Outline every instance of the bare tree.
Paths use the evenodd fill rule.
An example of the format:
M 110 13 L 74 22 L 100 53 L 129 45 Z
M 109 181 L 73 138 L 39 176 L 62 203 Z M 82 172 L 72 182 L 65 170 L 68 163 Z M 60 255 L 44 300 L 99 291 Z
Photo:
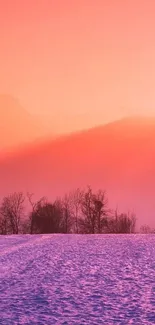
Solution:
M 62 199 L 58 199 L 57 202 L 61 208 L 62 210 L 62 229 L 63 233 L 70 233 L 71 231 L 72 226 L 73 222 L 72 213 L 72 205 L 71 198 L 70 194 L 66 194 Z
M 81 217 L 82 213 L 81 209 L 82 203 L 84 196 L 84 191 L 79 188 L 77 188 L 77 189 L 71 192 L 70 193 L 71 212 L 74 222 L 75 226 L 73 230 L 74 232 L 78 234 L 79 232 L 79 221 Z
M 34 231 L 36 231 L 36 229 L 34 229 L 35 224 L 34 221 L 35 218 L 37 213 L 41 207 L 45 204 L 47 200 L 46 201 L 46 197 L 41 197 L 38 201 L 34 202 L 33 199 L 34 194 L 32 193 L 27 192 L 27 197 L 32 210 L 29 217 L 29 221 L 30 225 L 29 224 L 30 230 L 30 234 L 33 234 Z
M 130 233 L 135 233 L 136 229 L 136 219 L 137 221 L 135 213 L 130 213 L 132 214 L 128 213 L 128 217 L 130 218 Z
M 95 221 L 96 223 L 94 212 L 94 208 L 92 200 L 93 196 L 92 190 L 89 185 L 87 191 L 85 191 L 83 199 L 81 203 L 82 217 L 80 220 L 80 226 L 82 233 L 90 233 L 94 234 L 95 232 Z
M 23 214 L 24 208 L 24 204 L 25 198 L 22 192 L 16 193 L 16 192 L 8 196 L 4 197 L 0 208 L 0 213 L 2 217 L 3 222 L 3 226 L 5 230 L 5 232 L 14 234 L 18 234 L 21 222 L 21 218 Z M 6 229 L 7 227 L 7 231 Z
M 140 228 L 140 233 L 145 234 L 151 234 L 155 233 L 155 230 L 153 229 L 151 229 L 151 227 L 147 225 L 142 225 Z
M 98 233 L 102 233 L 104 230 L 104 228 L 107 224 L 108 211 L 107 206 L 108 202 L 107 200 L 105 191 L 100 190 L 96 193 L 93 193 L 91 188 L 92 187 L 88 186 L 87 190 L 84 194 L 82 202 L 82 209 L 83 218 L 80 218 L 80 225 L 82 232 L 91 233 L 93 234 Z
M 102 233 L 105 226 L 107 226 L 108 219 L 107 218 L 110 210 L 107 208 L 108 204 L 108 200 L 106 196 L 106 192 L 101 190 L 99 190 L 93 197 L 94 208 L 94 212 L 96 216 L 96 232 L 98 233 Z
M 8 221 L 5 215 L 4 217 L 1 213 L 0 218 L 0 234 L 3 235 L 7 235 L 8 227 Z
M 108 222 L 108 226 L 107 228 L 109 233 L 134 233 L 135 231 L 136 221 L 136 217 L 134 213 L 127 212 L 129 213 L 125 214 L 127 213 L 121 213 L 119 214 L 117 210 L 115 211 L 113 216 L 109 218 Z
M 114 212 L 112 211 L 111 210 L 111 215 L 109 216 L 107 226 L 107 230 L 106 228 L 107 233 L 117 233 L 119 232 L 118 225 L 119 225 L 118 222 L 119 217 L 117 208 Z

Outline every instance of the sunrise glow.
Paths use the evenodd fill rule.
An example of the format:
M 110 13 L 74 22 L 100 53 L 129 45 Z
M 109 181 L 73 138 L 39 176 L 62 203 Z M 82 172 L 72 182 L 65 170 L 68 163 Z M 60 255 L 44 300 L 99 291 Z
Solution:
M 154 32 L 155 22 L 154 17 L 155 5 L 153 1 L 127 0 L 87 0 L 63 1 L 35 0 L 31 1 L 9 0 L 4 1 L 0 0 L 0 36 L 1 40 L 0 63 L 0 92 L 10 94 L 18 98 L 22 106 L 32 113 L 44 115 L 46 120 L 50 115 L 53 134 L 73 131 L 86 128 L 125 116 L 136 114 L 154 114 L 155 106 L 154 88 L 155 80 L 155 64 L 154 60 L 155 54 L 155 36 Z

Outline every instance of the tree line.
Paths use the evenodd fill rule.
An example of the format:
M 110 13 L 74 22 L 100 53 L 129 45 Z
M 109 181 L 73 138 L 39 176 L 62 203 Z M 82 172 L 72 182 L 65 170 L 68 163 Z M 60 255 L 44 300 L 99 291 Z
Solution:
M 3 198 L 0 207 L 0 235 L 17 234 L 35 234 L 60 233 L 67 234 L 71 233 L 80 234 L 92 234 L 113 233 L 117 234 L 122 233 L 134 233 L 136 226 L 136 217 L 134 213 L 120 213 L 116 210 L 114 211 L 109 208 L 108 203 L 107 195 L 105 191 L 101 190 L 94 192 L 90 186 L 83 190 L 79 188 L 60 198 L 57 198 L 55 201 L 51 202 L 44 197 L 40 198 L 38 201 L 34 201 L 34 197 L 32 193 L 23 194 L 23 192 L 13 193 Z M 26 212 L 26 201 L 28 201 L 31 208 L 29 213 Z

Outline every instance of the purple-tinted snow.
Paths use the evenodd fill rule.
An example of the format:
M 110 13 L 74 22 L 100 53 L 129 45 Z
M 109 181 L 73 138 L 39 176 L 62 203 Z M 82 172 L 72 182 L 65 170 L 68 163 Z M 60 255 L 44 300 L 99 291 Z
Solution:
M 76 325 L 120 324 L 147 325 L 155 323 L 155 235 L 54 235 L 24 235 L 22 236 L 0 236 L 0 324 L 3 325 L 45 325 L 60 324 Z

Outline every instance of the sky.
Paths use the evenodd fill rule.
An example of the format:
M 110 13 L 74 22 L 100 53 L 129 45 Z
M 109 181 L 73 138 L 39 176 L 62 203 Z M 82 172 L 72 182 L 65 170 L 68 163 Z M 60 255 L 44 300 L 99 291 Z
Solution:
M 155 3 L 151 0 L 43 0 L 0 0 L 0 38 L 1 42 L 0 55 L 0 93 L 10 94 L 18 98 L 20 102 L 30 113 L 43 115 L 52 121 L 53 132 L 62 133 L 90 127 L 126 116 L 136 114 L 155 115 Z

